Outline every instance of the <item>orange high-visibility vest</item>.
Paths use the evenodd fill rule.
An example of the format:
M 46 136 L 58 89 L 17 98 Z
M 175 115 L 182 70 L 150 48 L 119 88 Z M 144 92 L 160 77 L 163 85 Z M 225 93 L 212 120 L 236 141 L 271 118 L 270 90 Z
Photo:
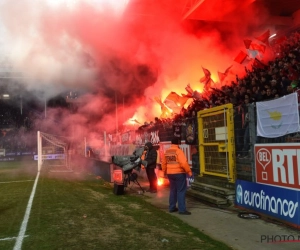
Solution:
M 170 174 L 187 173 L 191 176 L 192 172 L 188 163 L 186 156 L 185 156 L 183 151 L 180 149 L 178 145 L 172 144 L 170 148 L 166 150 L 166 151 L 162 158 L 162 169 L 166 174 Z

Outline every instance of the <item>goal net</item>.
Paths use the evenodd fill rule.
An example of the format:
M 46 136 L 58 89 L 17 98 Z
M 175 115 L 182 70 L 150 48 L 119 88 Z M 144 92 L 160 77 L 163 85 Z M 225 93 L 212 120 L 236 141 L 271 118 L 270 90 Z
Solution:
M 46 167 L 52 172 L 71 172 L 73 171 L 71 166 L 68 152 L 69 152 L 70 143 L 70 139 L 66 137 L 59 136 L 45 133 L 38 131 L 37 134 L 37 146 L 38 150 L 37 151 L 38 171 L 45 167 Z

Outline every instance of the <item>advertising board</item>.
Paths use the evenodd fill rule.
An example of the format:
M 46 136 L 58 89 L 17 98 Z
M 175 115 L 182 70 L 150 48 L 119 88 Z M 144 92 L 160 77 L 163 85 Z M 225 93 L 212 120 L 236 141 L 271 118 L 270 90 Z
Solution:
M 265 184 L 299 190 L 300 188 L 300 144 L 296 143 L 285 143 L 281 144 L 256 144 L 254 154 L 255 152 L 255 159 L 256 181 L 258 183 Z
M 299 199 L 299 191 L 292 189 L 283 188 L 279 187 L 256 183 L 240 180 L 236 180 L 236 195 L 235 202 L 236 206 L 241 207 L 255 211 L 287 222 L 291 224 L 296 226 L 300 226 Z

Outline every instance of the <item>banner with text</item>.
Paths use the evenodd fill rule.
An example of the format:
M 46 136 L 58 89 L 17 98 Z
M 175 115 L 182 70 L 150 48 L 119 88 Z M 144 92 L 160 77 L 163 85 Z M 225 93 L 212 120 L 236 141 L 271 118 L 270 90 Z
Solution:
M 300 148 L 298 143 L 284 143 L 280 144 L 256 144 L 254 148 L 255 156 L 256 182 L 276 186 L 296 189 L 300 190 Z
M 299 191 L 294 190 L 290 189 L 277 187 L 256 183 L 240 180 L 236 180 L 236 197 L 235 202 L 236 206 L 252 210 L 287 222 L 296 227 L 300 226 L 299 218 L 300 220 L 299 201 Z

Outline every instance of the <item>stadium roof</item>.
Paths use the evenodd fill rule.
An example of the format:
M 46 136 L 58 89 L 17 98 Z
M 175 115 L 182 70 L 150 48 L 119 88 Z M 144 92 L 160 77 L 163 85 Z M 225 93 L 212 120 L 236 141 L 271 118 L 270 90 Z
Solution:
M 298 0 L 256 0 L 255 2 L 259 3 L 257 4 L 265 5 L 266 7 L 269 11 L 272 16 L 291 17 L 292 17 L 293 13 L 298 10 L 300 9 L 300 1 Z
M 264 12 L 269 15 L 269 24 L 282 25 L 290 26 L 292 23 L 292 19 L 293 13 L 300 9 L 300 0 L 238 0 L 234 1 L 234 7 L 231 0 L 187 0 L 185 6 L 184 4 L 183 19 L 207 21 L 228 21 L 236 15 L 244 10 L 248 8 L 255 8 L 266 11 Z M 215 13 L 211 11 L 212 7 L 221 9 L 220 13 Z M 226 12 L 227 10 L 227 14 L 223 14 Z

